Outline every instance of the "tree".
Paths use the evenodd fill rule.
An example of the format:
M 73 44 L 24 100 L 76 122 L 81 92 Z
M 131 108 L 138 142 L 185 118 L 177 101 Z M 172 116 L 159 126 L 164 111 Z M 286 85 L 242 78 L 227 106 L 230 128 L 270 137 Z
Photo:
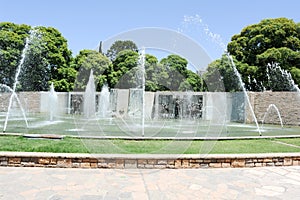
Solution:
M 21 58 L 22 51 L 25 45 L 25 42 L 31 28 L 30 26 L 22 24 L 23 25 L 19 25 L 12 23 L 4 22 L 0 24 L 0 83 L 8 86 L 12 87 L 15 81 L 15 76 L 16 70 Z
M 168 80 L 165 85 L 168 90 L 177 91 L 177 90 L 186 91 L 186 90 L 201 91 L 203 88 L 202 80 L 200 76 L 187 68 L 188 62 L 187 60 L 177 55 L 172 54 L 172 55 L 167 56 L 167 58 L 163 58 L 160 62 L 161 65 L 165 68 L 167 73 L 169 77 Z
M 49 82 L 54 82 L 55 88 L 58 91 L 69 91 L 72 87 L 72 80 L 76 77 L 73 77 L 75 70 L 70 68 L 70 63 L 72 59 L 71 52 L 67 46 L 67 41 L 58 30 L 50 27 L 35 27 L 34 29 L 27 25 L 19 25 L 11 23 L 0 23 L 0 67 L 1 73 L 0 77 L 1 83 L 11 87 L 15 81 L 15 76 L 17 67 L 19 64 L 21 59 L 21 55 L 26 43 L 26 38 L 31 38 L 29 44 L 28 50 L 27 50 L 24 64 L 22 67 L 22 74 L 20 74 L 20 83 L 17 89 L 24 90 L 30 90 L 34 91 L 49 90 Z M 65 80 L 63 85 L 61 85 L 62 80 Z
M 277 62 L 283 69 L 291 72 L 293 78 L 296 78 L 296 83 L 299 83 L 298 75 L 294 74 L 300 67 L 300 24 L 297 24 L 292 20 L 284 18 L 277 18 L 275 19 L 263 19 L 260 23 L 248 26 L 243 29 L 240 34 L 234 35 L 227 47 L 228 52 L 236 58 L 240 62 L 256 67 L 252 76 L 255 77 L 256 81 L 262 85 L 267 89 L 273 89 L 278 90 L 275 88 L 268 88 L 270 84 L 266 82 L 268 81 L 267 72 L 267 63 Z M 242 76 L 245 76 L 242 71 Z
M 136 74 L 138 63 L 139 55 L 136 51 L 128 50 L 123 50 L 118 53 L 116 57 L 113 61 L 108 73 L 108 84 L 110 88 L 119 88 L 123 89 L 128 88 L 137 88 Z
M 162 64 L 158 63 L 158 61 L 156 57 L 152 55 L 148 54 L 146 54 L 145 59 L 145 65 L 146 77 L 145 75 L 146 80 L 145 87 L 146 91 L 153 91 L 151 92 L 167 90 L 167 88 L 166 86 L 168 85 L 169 75 L 166 69 Z
M 207 90 L 213 92 L 217 91 L 228 92 L 235 91 L 239 90 L 238 79 L 234 72 L 233 68 L 230 61 L 226 55 L 223 55 L 221 59 L 216 60 L 209 64 L 207 70 L 203 75 L 203 77 L 206 87 Z
M 75 89 L 78 90 L 84 90 L 86 85 L 87 84 L 91 69 L 92 71 L 93 69 L 93 74 L 95 79 L 96 89 L 98 91 L 100 91 L 103 85 L 104 84 L 108 82 L 107 77 L 107 71 L 109 68 L 111 64 L 110 60 L 105 56 L 98 52 L 93 50 L 81 50 L 74 60 L 73 67 L 76 69 L 78 73 L 75 85 Z
M 107 51 L 106 56 L 112 61 L 114 61 L 115 60 L 118 53 L 124 50 L 131 50 L 137 52 L 138 52 L 138 48 L 136 44 L 132 41 L 128 40 L 123 41 L 119 40 L 116 40 L 112 45 Z

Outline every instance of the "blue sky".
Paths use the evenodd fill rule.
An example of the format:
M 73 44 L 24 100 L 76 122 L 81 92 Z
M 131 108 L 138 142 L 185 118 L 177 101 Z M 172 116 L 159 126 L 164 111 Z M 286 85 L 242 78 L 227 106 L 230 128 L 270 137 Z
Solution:
M 203 32 L 203 27 L 207 26 L 212 34 L 218 34 L 225 45 L 229 42 L 232 35 L 240 33 L 241 29 L 248 25 L 256 23 L 265 18 L 269 18 L 286 17 L 292 19 L 296 22 L 300 22 L 300 5 L 299 0 L 287 0 L 283 1 L 269 0 L 229 0 L 225 1 L 215 0 L 161 0 L 141 1 L 133 0 L 123 1 L 109 0 L 105 1 L 97 0 L 73 1 L 69 0 L 53 0 L 49 1 L 31 0 L 22 1 L 16 0 L 0 0 L 1 9 L 0 16 L 0 22 L 8 21 L 20 24 L 22 23 L 34 26 L 49 26 L 57 28 L 63 35 L 68 40 L 68 44 L 74 55 L 78 54 L 79 50 L 86 49 L 96 49 L 99 42 L 105 40 L 119 33 L 133 29 L 147 27 L 157 27 L 170 29 L 181 32 L 194 40 L 206 50 L 209 56 L 213 59 L 219 58 L 224 50 L 220 46 L 220 41 L 215 42 Z M 184 22 L 184 17 L 191 17 L 188 19 L 197 19 L 190 23 Z M 196 22 L 201 19 L 201 23 Z

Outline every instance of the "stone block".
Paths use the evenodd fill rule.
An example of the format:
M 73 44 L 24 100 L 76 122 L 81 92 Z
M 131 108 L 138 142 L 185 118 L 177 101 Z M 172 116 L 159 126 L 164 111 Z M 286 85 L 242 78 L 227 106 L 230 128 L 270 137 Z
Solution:
M 98 163 L 98 168 L 109 168 L 109 167 L 107 163 L 105 163 L 101 162 L 103 163 Z
M 165 169 L 166 167 L 166 165 L 160 165 L 158 164 L 153 166 L 155 167 L 153 168 L 158 169 Z
M 129 159 L 131 160 L 125 160 L 124 165 L 126 166 L 123 166 L 127 169 L 132 169 L 137 168 L 137 160 L 133 159 Z
M 8 161 L 9 164 L 20 164 L 21 162 L 21 158 L 13 157 L 11 158 L 9 158 Z
M 8 161 L 0 161 L 0 166 L 7 166 L 8 165 Z
M 48 158 L 39 158 L 38 161 L 39 165 L 40 164 L 46 165 L 50 163 L 50 159 Z
M 72 168 L 79 168 L 80 167 L 80 163 L 74 162 L 72 162 Z
M 298 160 L 293 160 L 293 166 L 297 166 L 300 165 L 300 161 Z
M 221 166 L 223 168 L 230 168 L 231 167 L 230 163 L 229 163 L 225 162 L 227 163 L 222 163 Z
M 93 168 L 97 168 L 98 164 L 97 166 L 97 163 L 93 162 L 91 164 L 90 162 L 90 167 Z
M 211 163 L 210 162 L 209 167 L 216 168 L 221 168 L 222 167 L 222 163 Z
M 269 162 L 265 164 L 267 165 L 265 166 L 275 166 L 275 163 L 271 162 Z
M 145 167 L 147 169 L 153 169 L 154 167 L 154 165 L 148 164 L 146 164 Z
M 284 165 L 285 166 L 289 166 L 293 165 L 293 161 L 292 158 L 284 158 L 284 163 L 283 161 Z
M 167 164 L 170 165 L 175 165 L 175 160 L 167 160 Z
M 255 167 L 262 167 L 264 165 L 261 163 L 254 163 Z
M 83 168 L 90 168 L 91 166 L 89 162 L 82 162 L 81 164 L 80 162 L 80 167 Z
M 207 163 L 204 163 L 200 164 L 200 167 L 203 168 L 208 168 L 209 166 L 209 164 Z
M 167 165 L 167 160 L 158 160 L 157 163 L 159 165 Z
M 184 168 L 188 168 L 190 164 L 189 160 L 182 160 L 182 162 L 181 166 Z
M 235 159 L 237 160 L 233 160 L 231 164 L 232 167 L 245 167 L 245 160 L 243 159 Z
M 157 164 L 157 160 L 151 159 L 152 160 L 147 160 L 147 164 L 149 164 L 153 165 Z
M 269 163 L 273 162 L 272 158 L 266 158 L 264 159 L 263 160 L 264 163 Z
M 283 166 L 283 162 L 277 162 L 276 161 L 275 166 Z
M 245 166 L 248 167 L 254 167 L 256 165 L 253 163 L 246 163 Z
M 181 160 L 176 160 L 175 163 L 175 168 L 181 168 Z
M 198 163 L 190 163 L 190 167 L 193 168 L 199 168 L 200 166 L 200 164 Z
M 64 168 L 68 168 L 72 167 L 72 164 L 71 159 L 61 159 L 60 157 L 57 161 L 57 166 L 60 167 Z
M 142 165 L 141 164 L 143 165 L 147 164 L 147 160 L 143 159 L 138 159 L 137 163 L 138 161 L 138 165 Z
M 57 163 L 57 158 L 50 158 L 50 164 L 52 165 L 56 165 Z
M 116 167 L 116 163 L 109 163 L 107 164 L 108 168 L 115 168 Z
M 166 165 L 166 168 L 170 169 L 174 169 L 175 167 L 175 165 Z
M 0 161 L 7 161 L 9 159 L 6 157 L 0 157 Z

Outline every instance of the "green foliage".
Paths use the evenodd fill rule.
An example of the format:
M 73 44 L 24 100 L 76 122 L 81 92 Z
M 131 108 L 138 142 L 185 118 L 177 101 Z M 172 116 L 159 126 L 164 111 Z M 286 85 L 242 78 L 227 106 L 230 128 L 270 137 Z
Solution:
M 233 36 L 227 47 L 228 52 L 235 57 L 238 61 L 246 64 L 249 66 L 256 66 L 251 68 L 251 77 L 255 77 L 256 82 L 260 83 L 258 87 L 254 88 L 246 84 L 247 87 L 253 90 L 260 90 L 263 88 L 274 90 L 289 90 L 289 88 L 283 87 L 278 85 L 276 86 L 270 87 L 271 84 L 266 81 L 268 81 L 267 68 L 267 64 L 274 63 L 279 63 L 282 69 L 292 72 L 292 78 L 298 76 L 293 74 L 296 70 L 291 69 L 300 69 L 300 25 L 291 20 L 284 18 L 277 18 L 275 19 L 263 19 L 260 23 L 251 25 L 244 28 L 241 33 Z M 243 77 L 247 75 L 243 73 L 246 72 L 250 70 L 245 70 L 240 72 Z M 296 83 L 299 83 L 299 79 L 296 79 Z
M 109 68 L 108 77 L 108 84 L 110 88 L 118 88 L 125 89 L 137 87 L 137 78 L 141 78 L 140 77 L 136 77 L 136 72 L 138 69 L 138 61 L 139 55 L 137 52 L 130 50 L 124 50 L 120 52 L 119 52 L 114 60 L 110 69 Z
M 112 61 L 114 61 L 116 58 L 118 53 L 124 50 L 131 50 L 137 52 L 138 52 L 138 48 L 136 44 L 133 41 L 127 40 L 124 41 L 118 40 L 114 42 L 110 48 L 110 49 L 107 50 L 106 56 Z
M 18 65 L 21 58 L 21 54 L 23 49 L 25 45 L 25 41 L 27 37 L 30 30 L 30 26 L 24 25 L 19 25 L 12 23 L 6 22 L 2 22 L 4 23 L 0 23 L 0 83 L 12 87 L 14 82 L 16 69 Z
M 221 59 L 216 60 L 210 64 L 209 65 L 206 72 L 204 73 L 203 78 L 208 91 L 214 92 L 215 91 L 232 91 L 239 90 L 237 79 L 237 77 L 234 72 L 232 67 L 230 61 L 226 55 L 223 55 Z
M 50 27 L 48 28 L 42 26 L 34 28 L 34 31 L 29 25 L 19 25 L 12 23 L 0 23 L 0 72 L 1 70 L 0 79 L 1 83 L 11 87 L 15 81 L 15 76 L 17 67 L 19 64 L 21 59 L 21 55 L 26 43 L 26 38 L 29 38 L 30 31 L 32 30 L 33 34 L 30 41 L 29 47 L 26 53 L 26 58 L 22 68 L 22 72 L 18 88 L 19 90 L 32 91 L 41 91 L 49 89 L 49 82 L 54 82 L 57 91 L 64 91 L 65 88 L 59 88 L 59 84 L 55 83 L 64 79 L 68 82 L 72 82 L 72 77 L 65 77 L 65 71 L 66 70 L 59 70 L 62 68 L 69 69 L 71 60 L 71 52 L 67 47 L 67 41 L 58 30 Z M 64 71 L 64 75 L 60 73 Z M 73 74 L 71 72 L 67 74 Z
M 203 89 L 202 85 L 202 80 L 199 75 L 187 69 L 188 61 L 185 59 L 177 55 L 170 55 L 166 58 L 163 58 L 160 62 L 164 69 L 165 67 L 166 73 L 169 75 L 168 80 L 163 81 L 165 88 L 172 91 L 178 91 L 176 90 L 183 91 L 191 90 L 194 91 L 200 91 Z
M 89 78 L 90 72 L 92 68 L 95 80 L 95 82 L 97 91 L 100 91 L 103 85 L 107 82 L 108 82 L 107 78 L 107 74 L 106 74 L 110 67 L 111 63 L 109 59 L 105 56 L 98 52 L 93 50 L 83 50 L 75 57 L 74 61 L 73 66 L 77 71 L 78 72 L 75 84 L 75 90 L 84 90 Z

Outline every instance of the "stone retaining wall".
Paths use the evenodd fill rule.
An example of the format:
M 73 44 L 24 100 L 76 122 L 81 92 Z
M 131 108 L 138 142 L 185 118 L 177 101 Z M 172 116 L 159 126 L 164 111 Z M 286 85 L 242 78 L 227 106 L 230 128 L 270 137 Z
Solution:
M 38 153 L 16 152 L 0 152 L 0 166 L 23 167 L 39 167 L 62 168 L 100 168 L 131 169 L 135 168 L 142 169 L 169 169 L 192 168 L 226 168 L 249 167 L 280 166 L 296 166 L 300 165 L 300 153 L 286 153 L 264 154 L 226 154 L 204 155 L 179 155 L 151 154 L 137 154 L 133 155 L 123 154 L 113 154 L 109 155 L 105 154 L 72 154 L 50 153 Z
M 300 97 L 299 93 L 295 92 L 273 92 L 269 91 L 265 92 L 248 92 L 249 98 L 258 121 L 261 122 L 265 116 L 264 122 L 274 124 L 280 124 L 279 116 L 275 108 L 277 108 L 280 114 L 284 124 L 293 125 L 300 125 L 300 107 L 296 105 L 298 105 L 300 101 Z M 246 110 L 247 114 L 246 119 L 247 122 L 253 122 L 253 118 L 248 106 L 247 106 Z M 267 113 L 268 108 L 272 103 L 275 107 L 270 108 L 267 115 L 265 117 L 266 111 Z

